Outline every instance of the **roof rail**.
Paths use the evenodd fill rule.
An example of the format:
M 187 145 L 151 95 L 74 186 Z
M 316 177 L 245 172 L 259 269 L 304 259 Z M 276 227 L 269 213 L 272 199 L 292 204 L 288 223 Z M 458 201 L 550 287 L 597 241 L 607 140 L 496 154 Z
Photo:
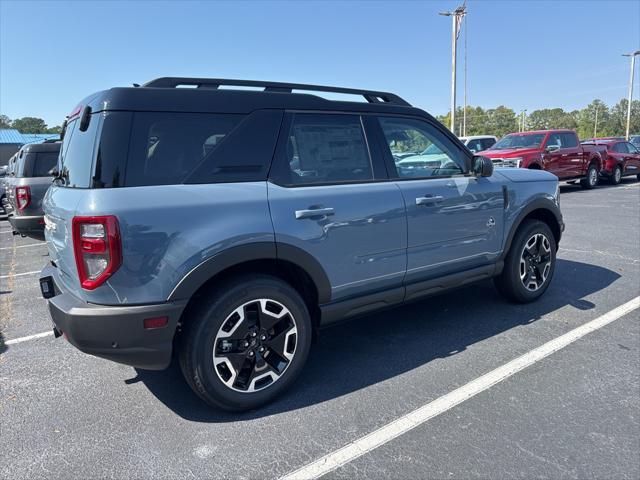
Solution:
M 197 88 L 216 89 L 222 85 L 226 85 L 248 87 L 262 87 L 265 91 L 290 93 L 294 90 L 298 90 L 337 93 L 359 95 L 363 96 L 368 103 L 386 103 L 405 106 L 411 106 L 408 102 L 393 93 L 377 91 L 316 85 L 263 81 L 207 78 L 169 77 L 162 77 L 150 81 L 142 85 L 142 87 L 161 88 L 175 88 L 181 86 L 192 86 Z

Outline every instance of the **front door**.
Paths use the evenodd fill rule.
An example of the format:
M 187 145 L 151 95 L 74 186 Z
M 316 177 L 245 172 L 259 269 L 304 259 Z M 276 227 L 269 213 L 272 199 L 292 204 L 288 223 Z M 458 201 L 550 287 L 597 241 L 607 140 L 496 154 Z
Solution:
M 468 174 L 465 153 L 461 147 L 446 135 L 441 127 L 420 119 L 399 117 L 379 117 L 382 135 L 388 148 L 386 152 L 390 170 L 395 170 L 396 183 L 401 190 L 407 211 L 408 240 L 406 282 L 410 283 L 492 263 L 500 254 L 504 231 L 504 200 L 501 181 L 498 176 L 477 178 Z M 418 152 L 414 155 L 404 156 L 404 152 Z
M 268 195 L 276 242 L 295 247 L 313 257 L 324 270 L 331 284 L 331 301 L 401 286 L 406 268 L 407 225 L 403 197 L 396 185 L 388 180 L 387 172 L 377 149 L 371 153 L 360 115 L 347 114 L 291 113 L 286 115 L 276 153 L 268 187 Z

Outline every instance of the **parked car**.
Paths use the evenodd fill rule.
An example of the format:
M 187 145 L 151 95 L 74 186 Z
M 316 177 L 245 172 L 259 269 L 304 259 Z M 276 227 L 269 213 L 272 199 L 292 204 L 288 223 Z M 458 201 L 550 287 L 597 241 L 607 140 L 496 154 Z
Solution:
M 592 188 L 597 185 L 599 175 L 606 157 L 606 147 L 599 145 L 581 145 L 575 132 L 571 130 L 542 130 L 508 134 L 489 149 L 480 153 L 492 159 L 496 167 L 515 167 L 544 170 L 552 173 L 563 181 L 579 181 L 584 188 Z
M 8 160 L 7 165 L 2 167 L 4 173 L 0 177 L 0 206 L 2 209 L 5 215 L 9 212 L 8 198 L 7 194 L 12 177 L 12 174 L 17 157 L 17 153 Z
M 8 219 L 12 226 L 14 233 L 40 240 L 44 240 L 44 215 L 42 207 L 42 201 L 46 191 L 51 184 L 52 178 L 51 170 L 56 166 L 61 145 L 61 142 L 45 142 L 36 144 L 27 144 L 19 150 L 8 185 Z
M 51 263 L 41 272 L 40 284 L 55 326 L 55 331 L 84 352 L 144 369 L 164 369 L 175 352 L 189 386 L 209 404 L 232 410 L 252 409 L 274 398 L 299 376 L 319 327 L 347 318 L 398 305 L 482 279 L 494 278 L 497 287 L 510 301 L 531 302 L 541 296 L 550 285 L 563 226 L 557 177 L 545 172 L 510 170 L 495 172 L 489 159 L 475 156 L 433 117 L 391 93 L 294 84 L 213 79 L 160 78 L 137 88 L 114 88 L 89 96 L 68 117 L 60 159 L 60 172 L 45 196 L 45 233 Z M 448 159 L 407 173 L 394 160 L 395 152 L 422 151 L 434 143 Z M 313 94 L 314 90 L 362 95 L 367 102 L 332 101 Z M 219 85 L 259 87 L 265 91 L 218 89 Z
M 630 143 L 623 140 L 601 139 L 595 139 L 582 145 L 600 145 L 605 147 L 607 152 L 606 158 L 600 174 L 610 182 L 615 185 L 619 184 L 624 176 L 628 176 L 635 175 L 640 181 L 640 150 Z
M 637 148 L 640 149 L 640 135 L 632 135 L 631 137 L 630 135 L 629 142 L 632 144 Z
M 480 135 L 478 136 L 473 136 L 459 137 L 460 140 L 471 152 L 476 153 L 486 150 L 493 146 L 497 141 L 497 137 L 488 135 Z

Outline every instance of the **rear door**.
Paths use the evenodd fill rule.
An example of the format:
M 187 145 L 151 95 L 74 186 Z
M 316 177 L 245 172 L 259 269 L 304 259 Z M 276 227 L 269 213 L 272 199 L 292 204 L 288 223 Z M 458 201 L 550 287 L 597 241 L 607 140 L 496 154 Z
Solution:
M 579 176 L 583 174 L 586 161 L 585 155 L 586 155 L 580 145 L 576 134 L 572 132 L 563 132 L 558 134 L 561 140 L 560 161 L 561 169 L 566 177 L 575 176 Z
M 401 286 L 406 267 L 407 226 L 403 197 L 396 185 L 388 180 L 386 171 L 378 150 L 367 138 L 363 127 L 365 120 L 356 114 L 324 113 L 298 113 L 290 112 L 285 117 L 268 185 L 269 204 L 277 243 L 295 247 L 312 256 L 322 267 L 330 280 L 333 300 Z
M 503 238 L 504 218 L 504 204 L 501 181 L 499 176 L 477 178 L 467 174 L 466 153 L 442 131 L 441 127 L 420 118 L 392 117 L 378 117 L 381 136 L 384 142 L 388 167 L 402 193 L 407 211 L 408 239 L 406 284 L 461 271 L 493 262 L 500 253 Z M 405 151 L 419 151 L 438 148 L 442 153 L 438 167 L 431 164 L 410 169 L 403 168 L 396 159 L 399 153 Z

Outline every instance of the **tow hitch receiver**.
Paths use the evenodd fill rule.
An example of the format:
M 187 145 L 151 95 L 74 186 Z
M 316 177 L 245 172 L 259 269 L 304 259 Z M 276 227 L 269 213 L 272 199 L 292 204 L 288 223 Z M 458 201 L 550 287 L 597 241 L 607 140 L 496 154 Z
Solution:
M 42 296 L 46 299 L 52 298 L 56 295 L 52 276 L 48 276 L 39 279 Z

